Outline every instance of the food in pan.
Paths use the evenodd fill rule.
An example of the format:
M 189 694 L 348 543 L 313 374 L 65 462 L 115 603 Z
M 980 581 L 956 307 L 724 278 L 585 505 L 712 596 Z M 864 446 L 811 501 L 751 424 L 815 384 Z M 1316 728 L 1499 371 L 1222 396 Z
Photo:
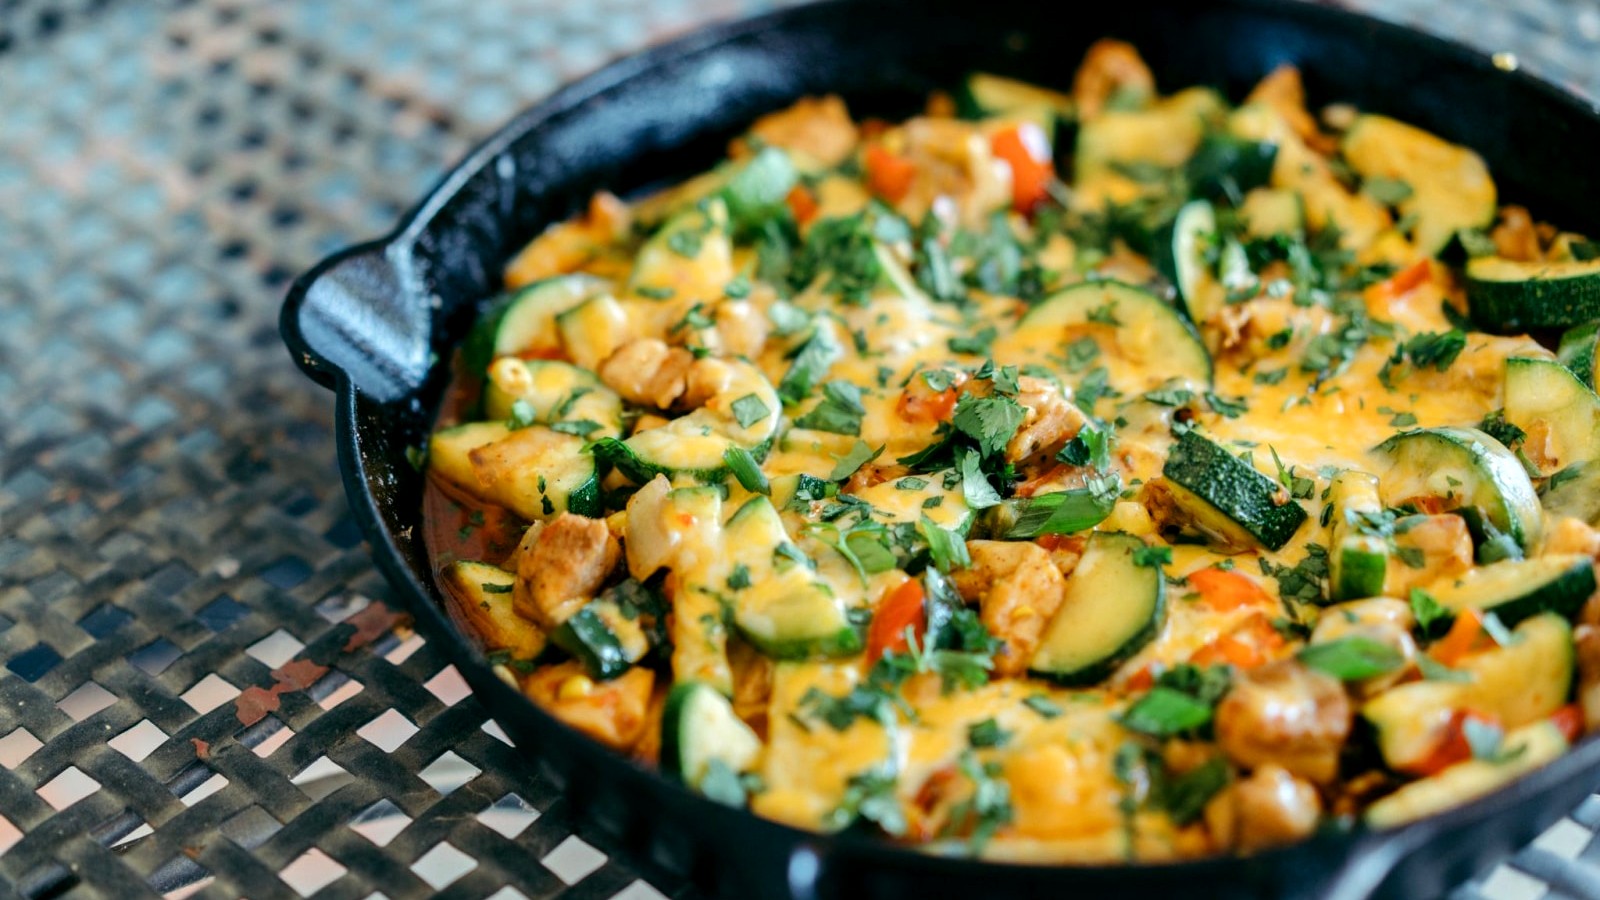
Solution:
M 1558 756 L 1600 718 L 1600 602 L 1593 602 L 1600 519 L 1600 400 L 1593 389 L 1600 316 L 1600 247 L 1505 204 L 1477 154 L 1403 122 L 1339 105 L 1309 110 L 1295 69 L 1275 70 L 1236 106 L 1204 86 L 1162 95 L 1133 47 L 1106 40 L 1092 47 L 1067 93 L 978 73 L 907 122 L 856 121 L 837 97 L 807 99 L 756 122 L 715 169 L 631 204 L 606 193 L 523 248 L 455 360 L 456 377 L 426 452 L 428 548 L 453 613 L 481 638 L 501 674 L 559 720 L 713 798 L 804 829 L 866 829 L 937 852 L 1036 861 L 1144 860 L 1259 851 L 1331 827 L 1396 825 L 1475 798 Z

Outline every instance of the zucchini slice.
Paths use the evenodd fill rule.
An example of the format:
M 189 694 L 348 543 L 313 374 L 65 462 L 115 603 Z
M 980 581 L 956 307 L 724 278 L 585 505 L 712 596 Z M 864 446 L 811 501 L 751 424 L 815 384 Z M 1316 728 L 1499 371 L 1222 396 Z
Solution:
M 739 634 L 764 654 L 777 659 L 799 659 L 820 656 L 842 656 L 858 653 L 864 644 L 861 632 L 848 616 L 844 603 L 808 563 L 794 558 L 799 552 L 789 537 L 777 511 L 768 498 L 759 495 L 746 502 L 724 525 L 724 552 L 730 573 L 735 566 L 744 566 L 748 586 L 731 590 L 733 623 Z
M 597 468 L 583 438 L 537 426 L 513 430 L 498 421 L 457 426 L 436 432 L 430 442 L 430 468 L 483 500 L 503 506 L 527 520 L 548 519 L 567 511 L 592 517 L 602 512 Z
M 1033 674 L 1066 684 L 1087 684 L 1101 681 L 1153 639 L 1164 623 L 1166 610 L 1165 578 L 1160 566 L 1140 564 L 1135 555 L 1147 546 L 1140 538 L 1122 532 L 1094 532 L 1090 536 L 1083 556 L 1067 582 L 1065 599 L 1046 627 L 1029 666 Z
M 1600 341 L 1600 321 L 1588 323 L 1571 328 L 1562 335 L 1559 343 L 1558 360 L 1571 371 L 1586 386 L 1593 390 L 1595 386 L 1595 361 L 1597 341 Z
M 1564 328 L 1600 319 L 1600 259 L 1584 261 L 1517 261 L 1494 257 L 1479 257 L 1466 264 L 1466 294 L 1474 321 L 1488 330 L 1504 332 L 1538 328 Z
M 1186 317 L 1169 303 L 1146 291 L 1114 280 L 1077 284 L 1039 302 L 1022 318 L 1015 331 L 996 340 L 992 351 L 997 362 L 1021 365 L 1038 364 L 1059 370 L 1064 367 L 1061 357 L 1064 347 L 1084 337 L 1090 337 L 1100 349 L 1100 359 L 1107 368 L 1110 386 L 1129 395 L 1144 392 L 1172 378 L 1187 378 L 1209 386 L 1212 378 L 1212 361 L 1200 336 Z
M 1509 627 L 1535 615 L 1548 612 L 1572 619 L 1596 589 L 1593 559 L 1576 553 L 1521 560 L 1508 560 L 1474 568 L 1456 578 L 1429 586 L 1426 591 L 1440 603 L 1453 610 L 1474 608 L 1493 613 Z
M 615 298 L 603 292 L 556 316 L 556 326 L 561 344 L 567 358 L 577 366 L 591 371 L 596 370 L 612 353 L 632 336 L 626 310 Z
M 1378 472 L 1381 499 L 1388 508 L 1420 503 L 1429 513 L 1475 509 L 1498 532 L 1507 536 L 1525 553 L 1533 553 L 1540 544 L 1543 529 L 1542 512 L 1535 490 L 1525 468 L 1510 450 L 1480 430 L 1463 427 L 1441 427 L 1408 431 L 1395 435 L 1374 448 L 1374 454 L 1384 467 Z
M 1387 828 L 1429 816 L 1487 794 L 1564 754 L 1569 747 L 1565 737 L 1553 723 L 1540 721 L 1506 734 L 1502 744 L 1502 760 L 1470 760 L 1455 764 L 1433 775 L 1406 785 L 1372 804 L 1364 814 L 1367 823 L 1376 828 Z
M 1539 466 L 1542 474 L 1547 476 L 1574 463 L 1600 459 L 1600 398 L 1566 367 L 1551 359 L 1512 357 L 1505 362 L 1505 419 L 1528 433 L 1526 456 Z
M 649 641 L 637 617 L 630 619 L 615 601 L 602 597 L 590 601 L 550 633 L 550 641 L 583 663 L 591 677 L 604 680 L 616 678 L 626 672 L 649 651 Z
M 1152 192 L 1156 185 L 1130 178 L 1129 167 L 1177 168 L 1189 160 L 1210 126 L 1223 120 L 1227 114 L 1227 102 L 1213 89 L 1196 87 L 1162 98 L 1139 110 L 1107 109 L 1091 119 L 1080 121 L 1073 158 L 1075 203 L 1085 208 L 1102 208 L 1108 202 L 1126 204 Z
M 1274 142 L 1247 140 L 1223 131 L 1212 131 L 1204 137 L 1185 166 L 1190 195 L 1216 201 L 1225 200 L 1233 204 L 1239 203 L 1246 193 L 1269 183 L 1275 164 L 1278 148 Z
M 1359 116 L 1344 136 L 1341 148 L 1345 160 L 1365 180 L 1380 178 L 1406 183 L 1411 193 L 1395 204 L 1404 218 L 1415 217 L 1414 241 L 1419 251 L 1431 256 L 1443 248 L 1459 229 L 1482 227 L 1493 221 L 1497 210 L 1497 189 L 1482 158 L 1470 149 L 1449 142 L 1419 128 L 1387 117 L 1371 114 Z
M 516 417 L 516 401 L 523 401 L 533 423 L 550 426 L 556 430 L 593 440 L 620 435 L 622 423 L 622 400 L 616 393 L 602 384 L 591 371 L 558 361 L 503 358 L 491 364 L 484 394 L 484 413 L 490 420 L 507 420 Z
M 643 484 L 659 473 L 671 478 L 688 477 L 707 484 L 725 480 L 729 474 L 724 455 L 733 447 L 748 450 L 759 460 L 764 457 L 778 428 L 782 408 L 776 393 L 761 371 L 744 360 L 724 360 L 731 373 L 724 389 L 701 407 L 662 426 L 635 434 L 624 441 L 598 440 L 595 451 L 635 483 Z
M 1225 299 L 1223 289 L 1206 260 L 1207 252 L 1220 239 L 1213 205 L 1204 200 L 1194 200 L 1180 208 L 1170 227 L 1170 232 L 1164 230 L 1157 242 L 1152 254 L 1154 263 L 1173 283 L 1190 321 L 1197 324 L 1206 322 L 1223 307 Z
M 1069 95 L 1005 77 L 983 72 L 975 72 L 968 75 L 957 98 L 958 107 L 963 114 L 973 118 L 986 118 L 999 116 L 1027 118 L 1038 123 L 1054 143 L 1057 120 L 1071 120 L 1075 115 L 1075 104 Z
M 748 159 L 736 165 L 719 195 L 727 207 L 728 218 L 736 234 L 746 234 L 759 228 L 785 208 L 786 197 L 799 180 L 799 172 L 786 150 L 767 145 Z
M 1302 237 L 1306 230 L 1306 218 L 1304 202 L 1298 192 L 1286 189 L 1260 188 L 1247 193 L 1240 207 L 1240 212 L 1245 221 L 1248 234 L 1255 238 L 1268 238 L 1280 235 Z
M 1468 681 L 1415 681 L 1392 687 L 1366 703 L 1360 713 L 1375 728 L 1378 746 L 1387 766 L 1398 771 L 1413 771 L 1429 754 L 1454 710 L 1471 710 L 1491 715 L 1510 730 L 1547 718 L 1567 702 L 1576 665 L 1571 626 L 1560 616 L 1546 613 L 1529 618 L 1516 627 L 1511 644 L 1467 657 L 1458 667 Z
M 728 232 L 728 207 L 721 198 L 712 198 L 701 205 L 679 212 L 665 222 L 640 248 L 628 283 L 628 293 L 650 299 L 701 300 L 719 297 L 727 284 L 735 275 L 732 259 L 732 245 Z
M 462 616 L 468 620 L 489 651 L 507 651 L 513 660 L 530 661 L 540 656 L 546 645 L 546 637 L 536 624 L 515 613 L 512 600 L 515 577 L 512 573 L 486 563 L 473 561 L 453 561 L 440 572 L 445 591 L 453 597 Z
M 474 326 L 463 345 L 463 363 L 473 375 L 481 374 L 495 358 L 510 355 L 536 355 L 558 350 L 561 346 L 555 323 L 556 316 L 611 286 L 609 282 L 592 276 L 575 274 L 554 277 L 530 284 L 496 301 Z
M 1572 465 L 1556 473 L 1545 482 L 1541 496 L 1541 504 L 1550 515 L 1576 518 L 1591 525 L 1600 524 L 1600 461 L 1589 461 Z
M 1258 546 L 1276 550 L 1286 545 L 1308 516 L 1277 482 L 1192 428 L 1183 434 L 1173 446 L 1162 470 L 1173 500 L 1196 528 L 1226 547 L 1243 549 Z
M 729 700 L 713 687 L 702 682 L 690 680 L 677 683 L 668 694 L 663 707 L 661 753 L 661 768 L 692 788 L 698 789 L 713 761 L 719 761 L 735 773 L 751 770 L 759 757 L 762 745 L 758 736 L 735 712 Z
M 1363 515 L 1382 514 L 1383 505 L 1379 498 L 1378 478 L 1366 473 L 1348 470 L 1337 474 L 1331 482 L 1329 497 L 1333 512 L 1329 559 L 1331 592 L 1334 600 L 1354 600 L 1382 595 L 1388 568 L 1389 551 L 1386 541 L 1377 536 L 1362 533 L 1359 527 Z

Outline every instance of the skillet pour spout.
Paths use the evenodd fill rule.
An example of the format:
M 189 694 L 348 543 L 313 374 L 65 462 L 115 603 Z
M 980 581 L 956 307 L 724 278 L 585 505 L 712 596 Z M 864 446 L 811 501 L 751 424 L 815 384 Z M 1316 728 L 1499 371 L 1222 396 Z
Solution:
M 1587 233 L 1600 233 L 1600 172 L 1578 148 L 1600 147 L 1600 117 L 1594 108 L 1529 76 L 1497 70 L 1484 54 L 1342 10 L 1279 0 L 1156 0 L 1075 8 L 999 0 L 977 9 L 955 0 L 834 0 L 711 28 L 612 64 L 522 113 L 463 160 L 387 236 L 329 257 L 293 284 L 282 312 L 281 331 L 293 358 L 312 379 L 336 392 L 336 438 L 347 496 L 379 567 L 545 779 L 564 790 L 574 811 L 625 850 L 730 898 L 959 897 L 1414 898 L 1434 897 L 1534 837 L 1600 783 L 1600 744 L 1591 737 L 1551 764 L 1478 801 L 1399 829 L 1377 832 L 1356 825 L 1257 856 L 1162 864 L 1087 866 L 1010 865 L 931 856 L 862 836 L 810 834 L 710 802 L 564 727 L 497 678 L 478 646 L 449 622 L 434 588 L 420 531 L 422 476 L 407 460 L 407 448 L 422 445 L 448 379 L 448 363 L 483 298 L 497 291 L 504 262 L 539 230 L 579 209 L 595 190 L 635 191 L 701 170 L 754 117 L 810 94 L 839 93 L 857 113 L 894 117 L 915 111 L 928 91 L 954 86 L 970 70 L 986 70 L 1059 87 L 1092 40 L 1112 35 L 1141 47 L 1162 85 L 1210 84 L 1237 98 L 1262 75 L 1285 61 L 1299 65 L 1317 102 L 1348 101 L 1416 124 L 1481 152 L 1509 196 Z

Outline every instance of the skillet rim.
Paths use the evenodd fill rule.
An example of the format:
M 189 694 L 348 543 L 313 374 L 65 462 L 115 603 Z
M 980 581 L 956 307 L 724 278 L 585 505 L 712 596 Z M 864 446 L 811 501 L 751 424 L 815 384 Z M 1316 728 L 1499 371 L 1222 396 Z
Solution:
M 560 722 L 494 676 L 484 652 L 447 617 L 435 583 L 406 564 L 399 537 L 386 526 L 373 489 L 359 419 L 364 404 L 384 405 L 357 388 L 350 374 L 316 350 L 301 325 L 309 294 L 320 279 L 347 263 L 409 254 L 413 242 L 488 165 L 535 127 L 580 113 L 585 104 L 669 64 L 679 63 L 742 38 L 785 27 L 790 21 L 844 7 L 915 5 L 911 0 L 821 0 L 711 24 L 612 61 L 517 113 L 450 166 L 385 235 L 330 253 L 291 284 L 280 314 L 280 333 L 293 359 L 309 378 L 335 391 L 335 440 L 346 497 L 380 571 L 435 641 L 442 639 L 450 659 L 486 701 L 495 695 L 517 699 L 511 710 L 485 702 L 495 717 L 531 718 L 541 736 L 587 757 L 587 762 L 668 793 L 680 806 L 672 814 L 732 818 L 741 824 L 778 830 L 794 849 L 809 851 L 826 862 L 836 854 L 849 862 L 910 867 L 920 874 L 997 870 L 1050 877 L 1134 875 L 1154 871 L 1199 877 L 1296 853 L 1337 854 L 1338 883 L 1366 862 L 1386 862 L 1370 886 L 1375 889 L 1392 867 L 1435 835 L 1475 823 L 1480 829 L 1514 811 L 1528 795 L 1540 795 L 1564 785 L 1580 788 L 1600 780 L 1600 734 L 1587 735 L 1561 757 L 1473 801 L 1401 826 L 1378 830 L 1359 823 L 1347 829 L 1323 831 L 1306 840 L 1249 857 L 1222 856 L 1132 863 L 1020 863 L 934 855 L 878 838 L 807 831 L 714 803 L 651 768 L 607 749 Z M 1600 122 L 1600 97 L 1589 101 L 1518 67 L 1509 71 L 1494 64 L 1492 56 L 1460 42 L 1343 8 L 1289 0 L 1228 0 L 1220 5 L 1313 30 L 1320 21 L 1367 28 L 1388 39 L 1410 42 L 1426 53 L 1486 76 L 1512 80 L 1512 91 L 1539 95 L 1567 116 Z M 547 755 L 529 748 L 537 770 L 548 772 Z M 396 472 L 406 469 L 380 457 L 376 462 Z M 404 395 L 414 401 L 421 388 L 411 387 Z

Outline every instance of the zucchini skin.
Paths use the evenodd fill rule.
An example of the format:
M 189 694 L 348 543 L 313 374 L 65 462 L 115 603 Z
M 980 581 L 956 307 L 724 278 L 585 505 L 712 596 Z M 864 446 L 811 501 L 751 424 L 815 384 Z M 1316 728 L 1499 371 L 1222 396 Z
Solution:
M 1558 352 L 1558 361 L 1569 369 L 1583 384 L 1591 389 L 1595 389 L 1595 360 L 1597 340 L 1600 340 L 1600 320 L 1577 326 L 1561 335 Z
M 1064 686 L 1085 686 L 1102 682 L 1155 638 L 1165 624 L 1167 612 L 1166 581 L 1159 566 L 1146 566 L 1134 561 L 1134 554 L 1147 546 L 1141 538 L 1122 532 L 1093 532 L 1076 578 L 1080 579 L 1098 574 L 1115 579 L 1109 584 L 1069 583 L 1067 597 L 1056 616 L 1082 617 L 1079 610 L 1085 602 L 1095 604 L 1092 611 L 1096 618 L 1131 610 L 1134 602 L 1148 602 L 1149 610 L 1142 613 L 1138 627 L 1115 637 L 1116 643 L 1095 659 L 1070 669 L 1040 661 L 1041 655 L 1047 652 L 1057 623 L 1054 619 L 1046 628 L 1029 667 L 1030 674 Z M 1137 587 L 1143 594 L 1134 597 L 1129 575 L 1145 578 L 1148 584 Z M 1086 563 L 1095 568 L 1083 570 Z
M 659 474 L 672 479 L 686 475 L 701 484 L 720 484 L 732 476 L 731 470 L 726 466 L 704 469 L 677 469 L 652 463 L 639 456 L 622 440 L 613 438 L 605 438 L 594 443 L 592 450 L 597 460 L 619 471 L 631 481 L 640 485 L 646 484 Z M 752 457 L 759 463 L 763 461 L 773 445 L 773 439 L 768 439 L 750 450 Z
M 1533 328 L 1563 328 L 1580 325 L 1600 319 L 1600 266 L 1583 264 L 1583 269 L 1549 278 L 1535 263 L 1518 264 L 1492 257 L 1471 260 L 1466 266 L 1466 293 L 1473 320 L 1487 330 L 1502 332 Z M 1497 273 L 1497 269 L 1525 270 L 1521 278 L 1510 279 Z M 1552 263 L 1574 268 L 1581 264 Z
M 1288 498 L 1281 486 L 1197 431 L 1191 430 L 1184 433 L 1174 445 L 1162 469 L 1163 476 L 1210 506 L 1268 549 L 1277 550 L 1285 546 L 1308 517 L 1298 502 Z

